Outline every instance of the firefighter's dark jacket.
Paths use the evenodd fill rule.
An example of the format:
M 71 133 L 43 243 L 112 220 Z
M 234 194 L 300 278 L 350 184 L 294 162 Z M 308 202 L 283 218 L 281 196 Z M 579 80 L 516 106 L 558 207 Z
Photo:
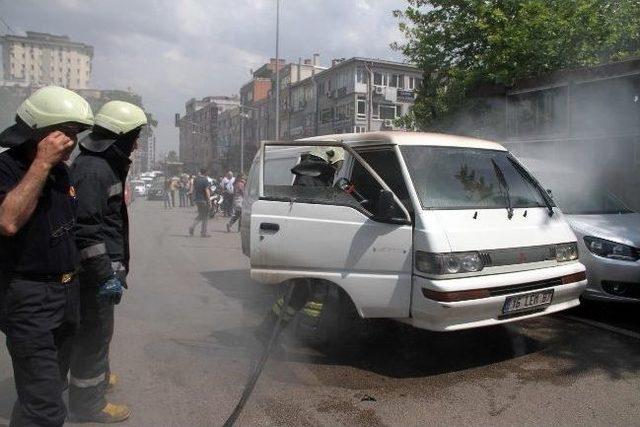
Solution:
M 102 153 L 95 153 L 84 149 L 74 162 L 71 171 L 78 202 L 77 217 L 75 232 L 77 245 L 81 257 L 80 280 L 83 286 L 97 286 L 116 274 L 124 280 L 129 269 L 129 225 L 124 190 L 126 178 L 131 161 L 113 145 Z

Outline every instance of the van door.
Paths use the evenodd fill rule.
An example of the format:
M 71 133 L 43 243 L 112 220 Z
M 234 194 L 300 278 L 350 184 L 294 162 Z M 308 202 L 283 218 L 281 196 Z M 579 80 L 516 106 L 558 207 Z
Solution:
M 327 187 L 300 187 L 293 185 L 271 185 L 263 180 L 260 199 L 253 204 L 251 216 L 251 273 L 253 278 L 262 282 L 276 284 L 292 279 L 304 277 L 322 279 L 335 283 L 349 294 L 361 316 L 401 318 L 409 316 L 411 290 L 412 256 L 412 227 L 410 217 L 397 196 L 392 217 L 380 218 L 377 211 L 377 199 L 382 189 L 390 189 L 358 154 L 348 149 L 342 169 L 335 176 L 349 179 L 355 192 L 366 188 L 371 197 L 366 200 L 355 199 L 353 190 L 349 195 L 337 186 Z M 263 177 L 269 175 L 265 169 Z

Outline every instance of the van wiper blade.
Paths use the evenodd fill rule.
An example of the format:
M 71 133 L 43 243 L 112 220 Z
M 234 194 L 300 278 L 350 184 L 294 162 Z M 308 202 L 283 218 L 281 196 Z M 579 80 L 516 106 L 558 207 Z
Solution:
M 494 159 L 491 159 L 492 164 L 497 177 L 501 188 L 504 192 L 505 198 L 507 203 L 508 219 L 511 219 L 514 215 L 514 210 L 512 206 L 510 197 L 509 188 L 508 184 L 502 170 L 501 169 Z

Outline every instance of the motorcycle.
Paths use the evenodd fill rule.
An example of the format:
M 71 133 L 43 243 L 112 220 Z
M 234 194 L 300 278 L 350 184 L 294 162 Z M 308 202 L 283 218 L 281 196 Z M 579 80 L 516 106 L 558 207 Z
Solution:
M 223 196 L 216 185 L 211 185 L 210 190 L 211 195 L 210 198 L 210 204 L 209 217 L 213 219 L 218 212 L 219 212 L 223 202 Z

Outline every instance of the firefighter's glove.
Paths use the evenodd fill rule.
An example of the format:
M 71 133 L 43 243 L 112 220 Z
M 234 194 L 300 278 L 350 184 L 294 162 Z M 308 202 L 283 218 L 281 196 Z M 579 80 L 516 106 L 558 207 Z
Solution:
M 123 281 L 116 276 L 114 276 L 108 280 L 100 285 L 98 291 L 98 299 L 111 302 L 116 305 L 120 303 L 124 289 L 124 285 Z

